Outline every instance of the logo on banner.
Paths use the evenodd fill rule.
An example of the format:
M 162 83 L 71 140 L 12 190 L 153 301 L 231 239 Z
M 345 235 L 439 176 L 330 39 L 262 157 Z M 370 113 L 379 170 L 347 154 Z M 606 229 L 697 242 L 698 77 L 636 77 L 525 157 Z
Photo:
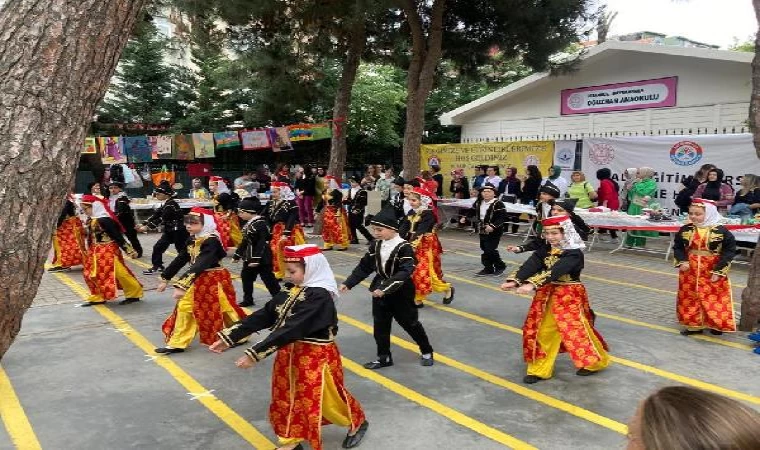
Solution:
M 568 148 L 563 149 L 559 150 L 556 156 L 557 161 L 564 166 L 570 166 L 574 161 L 575 155 L 575 151 Z
M 605 143 L 597 143 L 592 146 L 589 151 L 589 157 L 594 164 L 599 165 L 606 165 L 610 163 L 614 160 L 615 154 L 615 150 L 613 146 L 609 144 Z
M 673 146 L 670 150 L 670 158 L 673 163 L 682 166 L 688 166 L 693 165 L 700 161 L 703 155 L 703 150 L 700 145 L 692 141 L 680 141 Z
M 431 155 L 429 159 L 428 160 L 428 165 L 431 167 L 436 166 L 441 167 L 440 160 L 437 155 Z
M 540 160 L 538 156 L 534 155 L 527 155 L 523 163 L 523 166 L 526 167 L 529 165 L 533 165 L 538 166 L 540 165 Z

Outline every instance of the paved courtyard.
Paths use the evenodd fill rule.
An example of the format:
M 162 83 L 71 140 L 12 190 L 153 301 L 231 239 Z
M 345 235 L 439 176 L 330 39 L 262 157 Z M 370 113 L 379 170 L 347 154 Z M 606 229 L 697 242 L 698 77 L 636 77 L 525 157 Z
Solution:
M 360 286 L 338 300 L 340 329 L 338 341 L 345 360 L 346 384 L 362 404 L 371 424 L 361 449 L 485 449 L 510 448 L 571 449 L 612 449 L 624 447 L 626 424 L 640 400 L 657 387 L 684 383 L 717 392 L 760 409 L 760 385 L 754 381 L 760 368 L 760 358 L 751 353 L 745 334 L 688 338 L 680 336 L 674 317 L 676 272 L 662 255 L 621 252 L 609 255 L 610 245 L 600 244 L 588 253 L 583 278 L 598 316 L 597 326 L 611 347 L 613 365 L 595 377 L 579 378 L 567 355 L 559 355 L 554 379 L 530 386 L 521 383 L 525 368 L 522 358 L 520 330 L 530 299 L 498 291 L 499 279 L 473 277 L 479 266 L 478 238 L 461 231 L 442 232 L 444 273 L 457 289 L 455 302 L 442 307 L 436 295 L 420 314 L 437 354 L 434 368 L 419 367 L 415 346 L 399 326 L 394 327 L 394 366 L 371 373 L 360 366 L 375 356 L 369 294 Z M 276 440 L 267 421 L 271 359 L 248 371 L 237 369 L 232 362 L 242 353 L 238 348 L 217 356 L 195 342 L 188 353 L 158 357 L 151 350 L 162 343 L 161 324 L 173 305 L 170 293 L 156 293 L 157 278 L 139 273 L 149 265 L 149 250 L 157 236 L 141 235 L 147 256 L 130 264 L 146 288 L 144 302 L 126 306 L 112 305 L 81 309 L 74 306 L 87 294 L 80 269 L 61 274 L 45 274 L 32 308 L 26 314 L 20 336 L 3 360 L 0 375 L 0 407 L 6 427 L 0 427 L 0 448 L 33 448 L 37 441 L 43 449 L 273 449 Z M 361 257 L 363 245 L 327 255 L 339 280 L 348 274 Z M 734 265 L 731 277 L 738 309 L 739 294 L 746 283 L 747 265 Z M 338 449 L 346 430 L 326 426 L 323 436 L 325 449 Z M 268 299 L 264 287 L 257 284 L 256 297 L 259 307 Z M 508 271 L 527 256 L 507 254 Z M 9 406 L 13 391 L 21 408 Z M 226 264 L 235 274 L 239 269 L 227 259 Z M 501 247 L 519 240 L 505 237 Z

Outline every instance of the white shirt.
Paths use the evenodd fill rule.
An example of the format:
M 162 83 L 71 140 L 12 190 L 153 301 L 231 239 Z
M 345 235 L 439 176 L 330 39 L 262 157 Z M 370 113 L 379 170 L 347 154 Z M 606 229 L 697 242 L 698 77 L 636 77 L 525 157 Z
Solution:
M 412 210 L 412 208 L 408 200 L 409 199 L 404 198 L 403 205 L 403 210 L 405 215 L 409 215 L 409 214 Z
M 356 195 L 361 188 L 360 185 L 359 187 L 353 188 L 350 189 L 350 195 L 352 200 L 356 198 Z
M 393 250 L 396 246 L 405 241 L 397 234 L 394 238 L 387 240 L 382 241 L 380 248 L 381 263 L 384 267 Z
M 494 177 L 486 177 L 484 181 L 484 185 L 486 184 L 490 184 L 496 188 L 498 189 L 499 186 L 502 180 L 502 178 L 497 175 L 492 176 Z
M 541 183 L 541 186 L 545 185 L 547 181 L 549 181 L 560 190 L 560 199 L 565 197 L 567 190 L 569 185 L 567 180 L 561 176 L 553 180 L 549 180 L 549 178 L 544 178 Z
M 496 199 L 495 198 L 488 202 L 484 201 L 483 201 L 480 206 L 480 213 L 479 211 L 481 221 L 484 220 L 487 213 L 488 209 L 490 206 Z

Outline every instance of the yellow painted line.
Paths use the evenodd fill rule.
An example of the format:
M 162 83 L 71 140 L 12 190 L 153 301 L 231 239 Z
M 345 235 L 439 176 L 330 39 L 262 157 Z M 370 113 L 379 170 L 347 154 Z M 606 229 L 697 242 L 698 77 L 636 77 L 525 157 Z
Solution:
M 606 262 L 593 258 L 586 257 L 585 261 L 597 264 L 620 268 L 631 270 L 635 270 L 673 277 L 678 277 L 678 273 L 667 272 L 644 268 L 636 266 L 631 266 L 623 264 L 619 264 Z M 472 246 L 474 242 L 445 237 L 440 237 L 441 240 L 447 240 L 455 242 L 465 243 Z M 741 288 L 745 288 L 746 285 L 731 282 L 733 287 Z M 449 252 L 458 254 L 462 254 L 467 256 L 471 256 L 471 254 L 455 251 L 446 250 L 445 252 Z
M 212 396 L 203 396 L 196 399 L 255 448 L 268 450 L 275 447 L 273 443 L 241 416 L 219 399 Z M 153 354 L 155 347 L 149 340 L 129 325 L 129 323 L 108 308 L 101 305 L 94 305 L 93 308 L 118 329 L 124 330 L 122 334 L 135 345 L 147 354 Z M 160 357 L 153 360 L 156 364 L 164 369 L 189 392 L 199 393 L 209 391 L 171 359 L 167 357 Z M 53 274 L 63 283 L 85 300 L 89 293 L 78 283 L 68 276 L 62 273 Z
M 3 368 L 0 366 L 0 416 L 11 439 L 16 448 L 22 450 L 36 450 L 42 448 L 18 398 L 14 390 L 10 380 Z
M 537 448 L 504 432 L 489 426 L 437 401 L 425 396 L 371 370 L 366 369 L 352 360 L 342 357 L 343 366 L 350 371 L 362 377 L 370 380 L 384 387 L 392 392 L 439 414 L 460 425 L 510 448 L 521 450 L 533 450 Z
M 628 433 L 626 425 L 578 406 L 525 387 L 521 385 L 458 361 L 436 352 L 435 357 L 436 361 L 505 389 L 534 401 L 538 402 L 622 434 Z M 371 335 L 373 331 L 372 327 L 348 316 L 339 313 L 339 321 L 353 326 Z M 416 344 L 399 338 L 395 336 L 391 336 L 392 343 L 407 350 L 418 353 L 419 349 Z

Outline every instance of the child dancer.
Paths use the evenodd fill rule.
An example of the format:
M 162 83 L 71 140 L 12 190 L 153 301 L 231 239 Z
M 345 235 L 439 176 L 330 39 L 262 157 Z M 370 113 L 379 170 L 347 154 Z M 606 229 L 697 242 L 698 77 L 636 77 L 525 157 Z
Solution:
M 186 246 L 161 274 L 162 280 L 156 291 L 163 292 L 170 282 L 174 288 L 173 297 L 177 302 L 171 315 L 167 318 L 162 327 L 167 346 L 155 349 L 157 353 L 167 354 L 184 352 L 198 332 L 202 344 L 211 345 L 215 340 L 215 333 L 245 317 L 246 313 L 235 303 L 235 292 L 230 274 L 220 263 L 227 254 L 218 234 L 215 215 L 212 211 L 195 207 L 184 218 L 185 227 L 192 236 L 187 240 Z M 182 276 L 175 278 L 176 274 L 187 264 L 191 265 Z
M 214 211 L 219 223 L 219 234 L 225 247 L 237 247 L 242 240 L 242 235 L 239 220 L 235 212 L 236 206 L 237 194 L 233 195 L 222 177 L 214 176 L 210 178 L 209 185 L 214 194 L 213 200 L 215 204 Z
M 244 295 L 243 301 L 237 305 L 248 307 L 255 305 L 253 297 L 255 279 L 260 275 L 267 289 L 272 297 L 280 292 L 281 288 L 273 274 L 272 265 L 272 254 L 269 245 L 271 234 L 265 219 L 259 214 L 262 208 L 261 203 L 257 197 L 250 197 L 242 199 L 238 208 L 238 215 L 245 223 L 242 228 L 243 238 L 233 257 L 233 261 L 244 261 L 241 273 Z
M 574 208 L 578 200 L 570 198 L 556 200 L 550 199 L 545 202 L 550 205 L 550 216 L 568 216 L 580 237 L 583 241 L 587 240 L 592 230 L 581 217 L 574 213 Z M 528 251 L 534 251 L 541 246 L 547 246 L 548 244 L 542 236 L 537 235 L 532 237 L 527 243 L 519 246 L 507 246 L 508 251 L 516 253 L 522 253 Z M 542 192 L 543 199 L 549 194 Z M 543 209 L 543 204 L 540 205 L 541 209 Z
M 131 200 L 123 190 L 124 186 L 124 182 L 118 182 L 112 181 L 109 185 L 109 190 L 110 194 L 109 201 L 109 208 L 113 211 L 125 230 L 125 235 L 137 253 L 137 258 L 141 258 L 143 253 L 142 247 L 137 235 L 134 213 L 130 205 Z
M 412 208 L 413 212 L 402 221 L 399 234 L 414 246 L 417 263 L 412 277 L 415 287 L 415 303 L 417 307 L 422 307 L 427 296 L 432 292 L 446 292 L 443 304 L 449 304 L 453 301 L 455 289 L 451 284 L 443 281 L 443 274 L 441 268 L 441 259 L 442 247 L 435 231 L 437 220 L 435 212 L 435 195 L 422 188 L 416 188 L 409 195 L 408 199 Z
M 263 307 L 237 324 L 218 333 L 218 339 L 209 349 L 219 354 L 255 332 L 268 328 L 271 332 L 267 337 L 250 348 L 235 362 L 239 368 L 250 368 L 273 353 L 277 352 L 272 373 L 272 401 L 269 414 L 270 422 L 280 441 L 280 450 L 303 449 L 301 442 L 308 442 L 313 449 L 322 450 L 321 425 L 332 424 L 350 428 L 341 447 L 353 448 L 359 445 L 369 426 L 361 407 L 345 386 L 340 353 L 335 340 L 338 324 L 335 302 L 338 292 L 334 275 L 327 260 L 315 244 L 289 246 L 284 249 L 289 280 L 296 285 L 288 291 L 282 291 Z
M 551 247 L 539 247 L 520 268 L 509 276 L 501 288 L 506 291 L 514 289 L 520 294 L 536 292 L 523 328 L 523 355 L 528 365 L 527 374 L 523 381 L 528 384 L 551 378 L 556 357 L 562 347 L 569 353 L 578 370 L 576 374 L 580 376 L 592 375 L 607 367 L 609 359 L 605 342 L 593 325 L 586 291 L 579 279 L 584 260 L 582 251 L 585 247 L 568 216 L 557 216 L 543 220 L 543 235 Z
M 327 175 L 326 180 L 327 188 L 322 197 L 319 208 L 322 213 L 323 221 L 322 235 L 324 243 L 323 250 L 335 250 L 343 251 L 348 248 L 351 240 L 350 227 L 347 215 L 342 206 L 342 202 L 343 196 L 341 191 L 337 189 L 337 183 L 333 177 Z
M 688 211 L 690 223 L 684 225 L 675 236 L 673 246 L 675 266 L 679 268 L 679 287 L 677 295 L 677 315 L 679 322 L 686 327 L 680 334 L 687 336 L 701 333 L 707 327 L 713 335 L 736 331 L 731 288 L 728 273 L 731 262 L 736 253 L 735 239 L 732 233 L 719 223 L 721 217 L 714 202 L 704 199 L 694 198 Z
M 145 232 L 149 229 L 156 229 L 162 225 L 163 227 L 162 235 L 154 245 L 151 256 L 152 268 L 143 271 L 143 274 L 149 275 L 161 273 L 164 269 L 162 255 L 172 243 L 178 253 L 184 248 L 188 237 L 187 231 L 182 223 L 183 217 L 183 213 L 179 205 L 174 198 L 176 193 L 167 181 L 162 181 L 159 186 L 154 189 L 154 196 L 163 203 L 137 231 Z
M 374 323 L 374 336 L 377 347 L 377 359 L 363 365 L 368 369 L 377 369 L 393 365 L 390 347 L 391 328 L 393 319 L 410 335 L 420 348 L 421 356 L 420 362 L 422 366 L 430 366 L 434 364 L 433 351 L 424 328 L 418 319 L 418 311 L 414 306 L 415 287 L 411 277 L 415 268 L 414 250 L 410 244 L 398 235 L 399 223 L 392 209 L 387 208 L 372 217 L 371 223 L 376 239 L 346 281 L 341 286 L 341 292 L 345 292 L 354 287 L 374 272 L 377 273 L 370 285 L 369 289 L 373 297 L 372 312 Z
M 53 245 L 54 255 L 51 268 L 47 271 L 52 272 L 69 271 L 71 267 L 83 264 L 84 258 L 86 251 L 84 239 L 85 232 L 82 223 L 77 214 L 73 195 L 69 193 L 65 202 L 64 207 L 58 219 L 56 230 L 53 235 Z
M 501 275 L 506 270 L 506 265 L 499 255 L 498 248 L 507 216 L 505 205 L 499 200 L 495 198 L 497 189 L 494 185 L 486 184 L 479 188 L 481 194 L 474 203 L 469 215 L 472 219 L 474 227 L 479 234 L 481 251 L 482 249 L 481 262 L 484 268 L 475 274 L 476 276 Z M 461 218 L 459 223 L 466 223 L 465 218 Z
M 367 193 L 360 185 L 360 177 L 354 176 L 349 179 L 351 187 L 349 191 L 348 196 L 344 201 L 348 208 L 349 223 L 351 230 L 351 244 L 359 244 L 357 231 L 361 233 L 370 244 L 374 239 L 364 225 L 364 219 L 368 198 Z
M 283 246 L 300 245 L 306 243 L 303 230 L 298 222 L 299 218 L 298 207 L 294 200 L 295 196 L 287 183 L 281 182 L 271 182 L 271 197 L 262 214 L 268 221 L 272 234 L 270 245 L 273 257 L 273 270 L 276 278 L 281 280 L 284 276 L 284 265 Z
M 123 228 L 109 207 L 105 199 L 91 195 L 84 195 L 81 200 L 81 205 L 85 213 L 90 219 L 88 223 L 88 248 L 84 263 L 83 275 L 91 293 L 86 302 L 79 306 L 85 307 L 102 304 L 117 297 L 117 291 L 120 287 L 124 292 L 126 298 L 118 304 L 129 304 L 139 301 L 143 294 L 142 286 L 124 262 L 122 250 L 131 258 L 138 256 L 134 249 L 126 241 L 123 235 Z

